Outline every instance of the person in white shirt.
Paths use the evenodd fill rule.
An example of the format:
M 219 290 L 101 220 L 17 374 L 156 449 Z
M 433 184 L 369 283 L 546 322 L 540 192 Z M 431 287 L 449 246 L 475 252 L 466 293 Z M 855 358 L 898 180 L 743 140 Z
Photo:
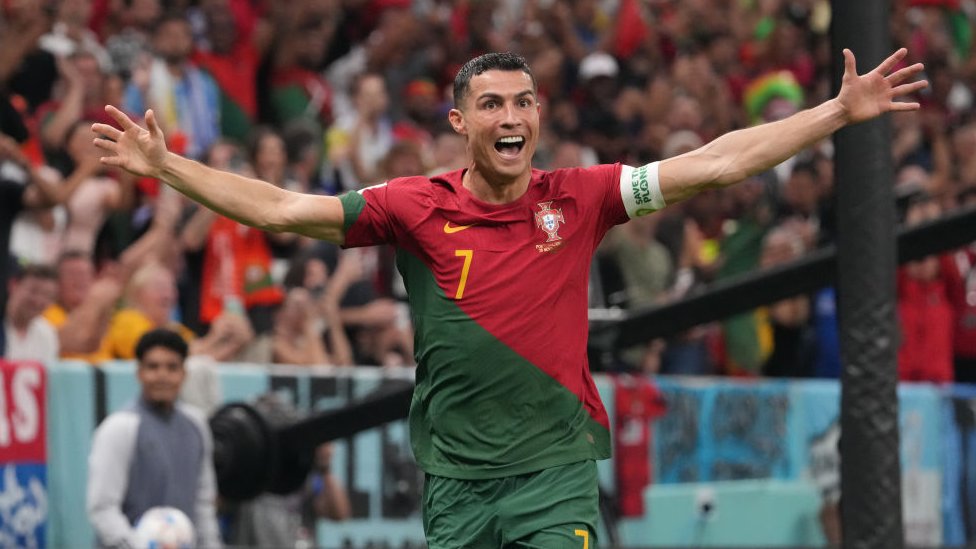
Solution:
M 43 311 L 54 302 L 57 292 L 57 275 L 53 267 L 45 265 L 28 265 L 13 275 L 9 283 L 9 295 L 4 318 L 4 327 L 6 342 L 5 358 L 9 360 L 35 360 L 43 362 L 57 361 L 59 354 L 59 342 L 56 329 L 42 317 Z

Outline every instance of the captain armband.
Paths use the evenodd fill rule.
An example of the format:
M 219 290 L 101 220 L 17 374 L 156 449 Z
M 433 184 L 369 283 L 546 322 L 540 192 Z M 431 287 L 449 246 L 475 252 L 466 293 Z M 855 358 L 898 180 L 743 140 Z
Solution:
M 630 219 L 643 216 L 664 208 L 666 204 L 660 188 L 658 173 L 659 162 L 654 162 L 637 168 L 622 165 L 620 181 L 620 187 L 623 204 Z

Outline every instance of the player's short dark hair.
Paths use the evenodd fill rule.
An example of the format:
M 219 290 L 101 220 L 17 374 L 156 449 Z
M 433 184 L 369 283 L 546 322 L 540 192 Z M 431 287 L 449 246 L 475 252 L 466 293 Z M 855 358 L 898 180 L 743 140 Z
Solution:
M 188 344 L 178 333 L 172 330 L 163 328 L 158 328 L 149 331 L 142 335 L 138 341 L 136 346 L 135 353 L 136 358 L 141 362 L 145 354 L 150 350 L 157 347 L 162 347 L 173 351 L 179 354 L 184 361 L 188 355 Z
M 458 107 L 470 89 L 470 81 L 474 77 L 490 70 L 515 71 L 521 71 L 530 76 L 534 92 L 537 86 L 534 75 L 525 59 L 521 56 L 510 52 L 492 52 L 472 59 L 465 63 L 458 72 L 454 81 L 453 94 L 454 104 Z

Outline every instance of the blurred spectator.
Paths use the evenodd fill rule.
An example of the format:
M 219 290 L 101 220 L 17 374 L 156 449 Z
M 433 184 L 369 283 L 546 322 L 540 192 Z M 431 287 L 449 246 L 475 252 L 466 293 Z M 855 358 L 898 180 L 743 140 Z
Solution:
M 735 186 L 724 189 L 722 193 L 729 203 L 731 217 L 736 221 L 729 223 L 721 243 L 721 264 L 717 277 L 721 279 L 742 274 L 756 269 L 760 261 L 763 239 L 772 221 L 771 202 L 767 185 L 757 177 L 752 177 Z M 732 373 L 742 375 L 757 375 L 772 351 L 770 338 L 763 336 L 769 328 L 767 319 L 759 309 L 751 312 L 733 316 L 723 321 L 724 349 L 726 357 L 726 365 Z
M 15 217 L 11 228 L 9 252 L 23 262 L 53 264 L 60 253 L 67 224 L 67 212 L 62 202 L 51 207 L 40 209 L 33 209 L 22 211 Z M 59 181 L 56 171 L 47 166 L 42 166 L 36 170 L 38 176 L 54 182 Z
M 289 124 L 282 130 L 282 137 L 285 143 L 288 165 L 287 169 L 288 177 L 293 180 L 298 188 L 308 192 L 318 194 L 333 193 L 339 190 L 331 185 L 335 182 L 323 180 L 323 149 L 320 135 L 311 123 L 299 120 Z
M 267 235 L 263 232 L 210 212 L 206 212 L 214 217 L 208 232 L 204 251 L 201 293 L 200 318 L 206 324 L 212 323 L 217 316 L 231 308 L 242 307 L 258 334 L 270 334 L 273 312 L 283 299 L 283 293 L 280 286 L 272 277 L 272 255 Z
M 220 93 L 220 127 L 222 136 L 242 142 L 246 140 L 258 116 L 258 85 L 257 78 L 261 54 L 257 38 L 242 33 L 227 2 L 206 2 L 201 7 L 206 27 L 206 40 L 194 51 L 192 60 L 214 78 Z
M 160 0 L 131 0 L 113 6 L 113 9 L 106 10 L 106 16 L 101 22 L 101 31 L 107 49 L 112 60 L 113 70 L 127 80 L 133 77 L 147 57 L 151 56 L 153 31 L 162 14 L 162 6 Z M 144 73 L 139 76 L 145 77 Z
M 35 360 L 51 364 L 58 359 L 59 344 L 56 330 L 41 314 L 54 301 L 57 289 L 57 279 L 55 271 L 50 266 L 40 265 L 30 265 L 21 269 L 9 282 L 9 298 L 4 313 L 4 325 L 6 348 L 3 357 L 9 360 Z
M 908 381 L 953 382 L 953 310 L 949 300 L 947 276 L 947 257 L 929 256 L 899 267 L 897 275 L 898 296 L 897 301 L 901 338 L 898 354 L 898 369 L 899 379 Z M 905 224 L 910 226 L 937 218 L 943 212 L 939 202 L 922 188 L 904 198 L 905 206 L 903 215 Z
M 810 376 L 812 372 L 812 335 L 808 326 L 810 315 L 810 305 L 809 296 L 799 295 L 771 304 L 763 310 L 767 318 L 772 350 L 762 367 L 762 373 L 767 376 L 797 378 Z M 801 259 L 807 249 L 806 240 L 797 221 L 789 221 L 776 226 L 764 236 L 759 268 L 766 269 Z
M 184 206 L 179 225 L 179 246 L 182 252 L 183 268 L 178 281 L 180 298 L 180 316 L 184 324 L 197 334 L 203 334 L 207 329 L 201 317 L 203 265 L 208 234 L 217 214 L 211 210 L 190 201 Z M 212 145 L 205 158 L 205 163 L 216 168 L 237 173 L 251 173 L 241 146 L 229 140 L 220 139 Z
M 611 163 L 624 160 L 627 146 L 627 134 L 624 126 L 617 116 L 614 103 L 619 90 L 619 65 L 612 55 L 602 52 L 594 52 L 583 58 L 579 66 L 580 94 L 577 105 L 580 115 L 581 141 L 594 150 L 602 163 Z
M 954 129 L 951 135 L 951 142 L 952 172 L 949 177 L 956 183 L 958 193 L 976 186 L 976 123 L 971 122 Z M 965 203 L 969 200 L 960 200 L 961 203 Z
M 439 133 L 434 139 L 432 155 L 435 166 L 428 172 L 432 175 L 465 168 L 468 163 L 466 147 L 464 137 L 457 134 L 452 131 Z
M 645 308 L 659 302 L 673 283 L 675 268 L 668 250 L 655 238 L 655 232 L 659 217 L 651 215 L 633 219 L 629 222 L 613 229 L 609 232 L 601 246 L 607 260 L 613 261 L 619 269 L 623 284 L 624 302 L 628 308 Z
M 218 87 L 212 78 L 189 60 L 193 50 L 192 31 L 189 21 L 182 15 L 165 15 L 156 22 L 152 37 L 154 56 L 141 66 L 134 68 L 134 73 L 125 93 L 125 108 L 129 111 L 141 115 L 148 108 L 153 108 L 161 126 L 168 136 L 170 150 L 199 159 L 207 149 L 220 135 L 220 108 Z
M 68 227 L 68 208 L 64 204 L 70 201 L 80 187 L 98 167 L 96 157 L 91 157 L 80 166 L 64 181 L 55 169 L 46 165 L 31 167 L 28 161 L 12 142 L 7 142 L 12 154 L 21 157 L 12 163 L 21 167 L 9 172 L 15 178 L 24 177 L 25 173 L 29 173 L 32 180 L 43 192 L 48 208 L 33 208 L 22 211 L 14 218 L 11 230 L 9 251 L 24 261 L 39 263 L 53 264 L 65 243 L 66 231 Z M 92 147 L 90 138 L 85 140 L 84 147 Z
M 95 34 L 89 27 L 89 23 L 92 13 L 92 0 L 62 0 L 54 4 L 54 20 L 51 30 L 40 39 L 40 47 L 58 57 L 67 57 L 82 51 L 92 55 L 96 60 L 101 70 L 108 71 L 111 67 L 111 58 Z
M 224 313 L 236 314 L 240 312 L 246 315 L 257 337 L 249 343 L 246 359 L 256 362 L 268 362 L 271 358 L 271 336 L 274 312 L 284 297 L 280 284 L 273 275 L 273 255 L 269 234 L 239 223 L 200 206 L 193 206 L 181 230 L 180 238 L 187 256 L 188 272 L 183 281 L 185 290 L 195 295 L 182 297 L 184 305 L 190 307 L 193 320 L 202 331 Z M 208 153 L 208 163 L 215 167 L 240 173 L 253 174 L 253 169 L 237 146 L 230 142 L 218 141 Z M 273 172 L 282 174 L 282 158 L 275 158 Z M 294 235 L 274 235 L 286 242 L 295 239 Z M 280 138 L 270 132 L 269 137 L 280 147 Z
M 436 133 L 447 130 L 447 119 L 445 109 L 442 108 L 439 91 L 435 83 L 428 79 L 423 78 L 413 80 L 407 84 L 403 91 L 402 101 L 394 101 L 393 104 L 402 103 L 403 117 L 394 125 L 394 133 L 398 139 L 408 139 L 422 143 L 429 143 Z
M 953 252 L 943 264 L 946 272 L 948 295 L 954 311 L 953 353 L 954 357 L 954 381 L 962 383 L 976 383 L 976 242 Z M 966 187 L 959 192 L 957 198 L 961 206 L 970 207 L 976 205 L 976 187 Z
M 0 80 L 4 95 L 8 94 L 15 108 L 26 114 L 32 114 L 38 107 L 49 99 L 56 79 L 55 56 L 49 52 L 39 47 L 39 39 L 51 29 L 51 13 L 47 8 L 48 2 L 24 0 L 15 0 L 4 3 L 0 25 L 0 43 L 4 44 L 0 57 Z
M 811 163 L 799 162 L 794 165 L 781 189 L 781 197 L 779 208 L 778 217 L 794 217 L 798 220 L 810 221 L 813 227 L 819 227 L 819 211 L 821 203 L 821 187 L 820 178 L 815 166 Z
M 144 265 L 135 272 L 126 290 L 125 306 L 113 314 L 106 337 L 107 351 L 113 359 L 134 359 L 137 344 L 142 335 L 155 328 L 167 328 L 179 334 L 189 342 L 193 339 L 193 333 L 171 318 L 176 305 L 177 293 L 174 276 L 170 270 L 159 263 L 152 262 Z
M 7 284 L 9 272 L 9 252 L 11 248 L 11 233 L 14 221 L 18 214 L 24 211 L 56 205 L 56 186 L 38 170 L 34 168 L 24 154 L 17 142 L 8 136 L 0 133 L 0 308 L 5 311 L 8 292 Z M 4 352 L 4 342 L 0 338 L 0 353 Z
M 105 340 L 109 355 L 117 359 L 130 359 L 134 357 L 138 340 L 147 332 L 156 328 L 166 328 L 177 333 L 190 344 L 190 355 L 207 355 L 217 361 L 233 360 L 253 339 L 254 333 L 242 312 L 227 311 L 216 317 L 206 335 L 198 339 L 187 327 L 172 319 L 172 314 L 176 310 L 177 290 L 174 276 L 171 271 L 157 263 L 147 263 L 134 274 L 127 289 L 126 306 L 113 315 Z
M 646 308 L 663 301 L 673 282 L 674 266 L 669 252 L 654 236 L 659 217 L 652 215 L 634 218 L 629 222 L 611 229 L 602 243 L 597 262 L 601 264 L 601 281 L 609 281 L 612 277 L 620 279 L 620 289 L 610 294 L 610 305 L 634 309 Z M 642 372 L 657 373 L 660 369 L 660 359 L 665 343 L 661 340 L 655 340 L 645 347 L 626 350 L 622 353 L 622 359 L 631 365 L 637 365 Z M 604 284 L 604 291 L 610 289 Z
M 132 204 L 134 191 L 132 177 L 126 173 L 111 173 L 99 163 L 99 154 L 92 143 L 90 128 L 91 122 L 86 120 L 75 124 L 68 132 L 66 150 L 75 169 L 64 185 L 65 193 L 70 192 L 70 196 L 66 201 L 68 220 L 64 232 L 63 249 L 74 249 L 89 253 L 94 253 L 99 233 L 112 212 Z
M 296 287 L 288 290 L 281 306 L 275 315 L 272 362 L 279 364 L 306 365 L 326 365 L 331 363 L 323 342 L 323 333 L 325 326 L 323 319 L 319 316 L 313 296 L 305 288 Z
M 124 84 L 118 76 L 107 73 L 96 55 L 86 50 L 81 49 L 66 57 L 58 59 L 57 65 L 59 77 L 53 98 L 38 109 L 37 117 L 40 127 L 40 139 L 49 155 L 65 147 L 69 147 L 70 130 L 83 120 L 110 123 L 110 119 L 104 111 L 104 104 L 121 101 L 120 91 Z
M 381 295 L 377 290 L 379 273 L 389 274 L 388 264 L 383 270 L 383 250 L 378 247 L 346 250 L 339 254 L 333 253 L 330 263 L 335 273 L 334 278 L 342 282 L 341 286 L 344 290 L 335 292 L 340 298 L 340 313 L 342 324 L 346 329 L 353 348 L 353 360 L 356 365 L 385 365 L 392 366 L 413 364 L 413 334 L 407 306 L 393 297 Z
M 393 125 L 388 113 L 389 98 L 383 77 L 376 73 L 364 73 L 354 80 L 352 89 L 353 111 L 340 115 L 333 126 L 329 128 L 326 138 L 329 162 L 334 168 L 337 188 L 352 190 L 380 182 L 379 172 L 380 163 L 394 144 Z
M 360 275 L 356 257 L 349 256 L 346 261 L 340 260 L 334 272 L 330 274 L 327 264 L 312 251 L 307 251 L 293 261 L 285 278 L 285 283 L 290 299 L 296 290 L 302 290 L 293 298 L 292 309 L 288 310 L 288 298 L 279 313 L 279 320 L 275 326 L 275 349 L 287 349 L 287 355 L 298 355 L 307 352 L 299 343 L 314 332 L 322 343 L 326 363 L 342 366 L 354 365 L 352 348 L 340 315 L 340 303 L 349 287 Z M 291 360 L 280 360 L 276 357 L 275 362 L 302 364 L 315 364 L 301 359 Z M 289 327 L 289 321 L 295 323 Z
M 271 53 L 273 66 L 270 81 L 271 119 L 281 128 L 298 119 L 311 121 L 319 137 L 333 119 L 333 85 L 319 74 L 321 69 L 340 16 L 339 2 L 297 2 L 279 5 L 276 21 L 276 45 Z
M 781 120 L 799 111 L 804 105 L 805 96 L 802 88 L 794 74 L 785 70 L 766 74 L 749 82 L 744 92 L 743 102 L 751 124 L 759 124 Z M 778 185 L 787 180 L 797 157 L 793 157 L 768 171 L 763 177 L 775 181 Z
M 798 10 L 789 9 L 793 6 L 789 6 L 777 17 L 767 19 L 761 24 L 768 27 L 758 31 L 766 36 L 757 36 L 757 63 L 761 68 L 786 71 L 802 86 L 811 86 L 815 75 L 813 59 L 806 45 L 805 36 L 806 31 L 803 25 L 806 14 Z
M 221 544 L 215 510 L 217 495 L 216 477 L 213 464 L 213 442 L 205 416 L 198 410 L 177 401 L 178 395 L 186 377 L 185 361 L 188 355 L 187 344 L 178 333 L 159 328 L 140 336 L 135 349 L 136 373 L 141 389 L 139 397 L 124 408 L 108 416 L 95 431 L 89 456 L 86 504 L 87 513 L 101 547 L 138 547 L 134 526 L 144 512 L 153 507 L 168 506 L 180 509 L 193 523 L 198 547 L 219 548 Z
M 94 364 L 113 358 L 101 352 L 102 342 L 117 301 L 121 297 L 123 285 L 112 272 L 98 276 L 95 264 L 90 255 L 84 252 L 69 250 L 61 254 L 56 266 L 58 287 L 57 298 L 44 312 L 44 316 L 58 331 L 61 358 L 85 360 Z
M 286 143 L 278 131 L 271 127 L 260 126 L 249 134 L 248 147 L 249 160 L 253 169 L 255 177 L 289 190 L 303 192 L 307 189 L 300 188 L 299 183 L 288 177 L 287 168 L 288 159 L 286 149 Z
M 45 318 L 58 329 L 61 357 L 84 360 L 93 363 L 98 363 L 112 358 L 106 336 L 110 321 L 126 284 L 139 266 L 147 262 L 164 260 L 164 253 L 173 236 L 177 204 L 176 195 L 167 193 L 169 199 L 162 202 L 149 230 L 135 242 L 123 251 L 117 263 L 111 262 L 102 266 L 100 273 L 91 252 L 69 249 L 62 254 L 57 263 L 58 285 L 57 299 L 44 313 Z
M 555 150 L 550 165 L 550 169 L 554 169 L 572 167 L 588 167 L 596 165 L 598 161 L 595 151 L 591 148 L 580 144 L 571 140 L 560 141 Z
M 428 172 L 427 163 L 420 144 L 413 141 L 400 141 L 393 144 L 379 164 L 377 173 L 381 180 L 388 180 L 399 177 L 403 177 Z
M 302 188 L 298 182 L 290 178 L 288 172 L 288 159 L 284 141 L 281 135 L 273 128 L 262 126 L 252 131 L 248 146 L 249 160 L 257 178 L 286 189 L 298 192 L 308 192 L 308 188 Z M 302 247 L 310 244 L 310 239 L 300 237 L 293 233 L 264 233 L 272 254 L 271 277 L 275 284 L 279 284 L 287 267 L 288 259 L 298 254 Z

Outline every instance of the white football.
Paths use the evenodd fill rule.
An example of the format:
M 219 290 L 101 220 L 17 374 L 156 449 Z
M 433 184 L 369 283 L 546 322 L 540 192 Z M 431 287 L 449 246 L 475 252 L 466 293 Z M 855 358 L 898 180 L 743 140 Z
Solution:
M 195 541 L 195 532 L 191 521 L 183 512 L 176 508 L 170 507 L 155 507 L 148 510 L 141 516 L 136 525 L 136 537 L 139 549 L 193 549 Z

